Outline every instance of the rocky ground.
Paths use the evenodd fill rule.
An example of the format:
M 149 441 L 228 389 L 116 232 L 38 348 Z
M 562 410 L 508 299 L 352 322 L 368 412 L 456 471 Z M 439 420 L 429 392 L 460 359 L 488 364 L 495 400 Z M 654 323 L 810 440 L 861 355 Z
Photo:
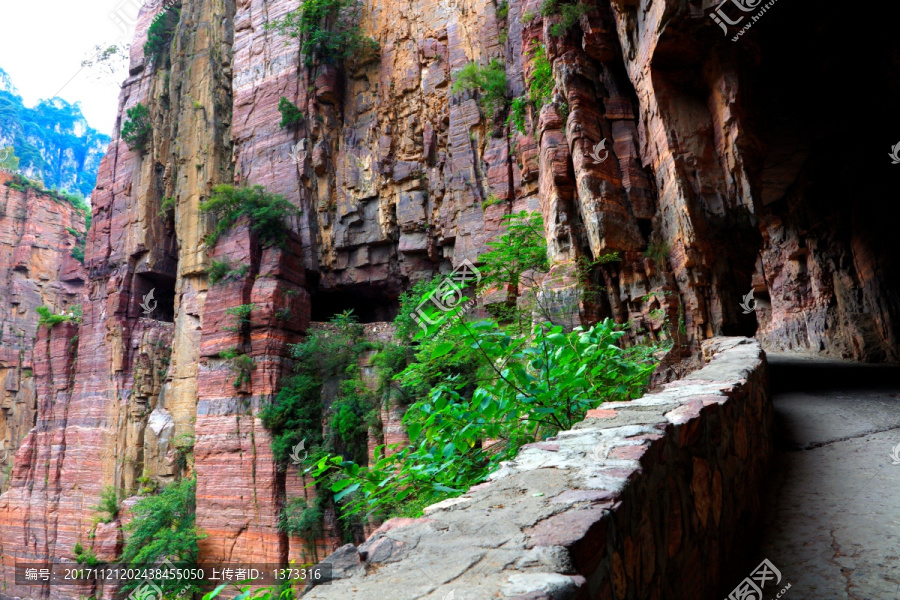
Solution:
M 868 600 L 900 598 L 900 495 L 900 464 L 895 464 L 890 455 L 900 442 L 900 369 L 893 367 L 770 355 L 778 443 L 767 500 L 766 522 L 758 562 L 767 557 L 783 574 L 779 587 L 770 582 L 763 591 L 772 598 L 789 583 L 791 587 L 783 596 L 790 599 Z

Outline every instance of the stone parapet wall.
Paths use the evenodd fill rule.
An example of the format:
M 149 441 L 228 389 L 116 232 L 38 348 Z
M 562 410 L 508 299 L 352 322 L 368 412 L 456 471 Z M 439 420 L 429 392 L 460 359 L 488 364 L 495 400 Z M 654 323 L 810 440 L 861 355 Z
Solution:
M 764 352 L 754 339 L 715 338 L 704 343 L 704 367 L 635 401 L 604 404 L 573 429 L 522 449 L 519 455 L 465 495 L 426 508 L 424 518 L 389 520 L 361 546 L 346 545 L 325 560 L 334 564 L 334 582 L 310 589 L 306 598 L 482 600 L 486 598 L 513 598 L 518 600 L 635 599 L 699 600 L 717 598 L 730 582 L 730 574 L 745 566 L 737 552 L 760 510 L 760 497 L 771 450 L 773 417 Z

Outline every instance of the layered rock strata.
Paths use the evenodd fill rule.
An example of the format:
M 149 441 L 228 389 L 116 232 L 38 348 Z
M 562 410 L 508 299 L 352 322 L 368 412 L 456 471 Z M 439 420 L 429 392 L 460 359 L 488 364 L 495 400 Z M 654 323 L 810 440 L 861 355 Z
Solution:
M 0 171 L 0 311 L 0 436 L 0 493 L 8 490 L 15 454 L 36 422 L 39 394 L 44 383 L 35 376 L 36 363 L 46 363 L 48 356 L 63 358 L 75 348 L 66 340 L 60 337 L 51 347 L 46 338 L 39 338 L 37 307 L 45 306 L 54 314 L 69 313 L 80 303 L 86 275 L 84 268 L 72 255 L 72 251 L 85 234 L 85 219 L 80 210 L 54 195 L 18 186 L 12 174 Z M 58 383 L 67 383 L 67 377 L 62 377 Z

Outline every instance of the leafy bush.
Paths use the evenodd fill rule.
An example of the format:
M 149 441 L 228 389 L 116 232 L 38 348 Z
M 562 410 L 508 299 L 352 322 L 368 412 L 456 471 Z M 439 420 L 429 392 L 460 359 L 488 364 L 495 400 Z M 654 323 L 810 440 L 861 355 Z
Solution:
M 309 506 L 305 498 L 293 498 L 286 505 L 279 518 L 279 529 L 284 533 L 293 537 L 321 537 L 324 533 L 323 519 L 324 515 L 323 497 L 319 496 L 314 501 L 313 505 Z
M 131 150 L 144 151 L 152 133 L 152 128 L 149 109 L 139 102 L 137 105 L 127 110 L 127 119 L 123 125 L 121 131 L 121 137 Z
M 80 543 L 76 543 L 72 551 L 73 556 L 76 562 L 80 565 L 91 567 L 95 566 L 100 563 L 93 551 L 89 549 L 86 550 Z
M 492 120 L 497 111 L 505 109 L 508 103 L 507 92 L 507 79 L 504 65 L 499 59 L 495 59 L 487 66 L 480 66 L 473 62 L 468 64 L 457 73 L 451 92 L 456 93 L 466 90 L 477 90 L 481 97 L 481 105 L 485 112 L 488 120 Z
M 158 215 L 163 218 L 168 218 L 169 214 L 174 211 L 177 204 L 177 199 L 169 197 L 164 197 L 161 202 L 161 206 Z
M 176 27 L 180 19 L 180 7 L 173 4 L 165 6 L 167 7 L 155 17 L 148 30 L 148 39 L 144 46 L 145 57 L 151 61 L 154 67 L 162 66 L 169 53 L 169 48 L 175 32 Z
M 513 324 L 520 333 L 526 333 L 530 326 L 535 307 L 530 305 L 519 307 L 519 299 L 524 287 L 536 289 L 539 283 L 535 277 L 548 270 L 547 251 L 542 218 L 539 212 L 522 211 L 517 214 L 506 215 L 502 218 L 507 231 L 497 239 L 485 244 L 491 249 L 478 257 L 483 266 L 483 276 L 479 286 L 482 290 L 490 288 L 506 289 L 507 295 L 505 307 L 493 307 L 494 315 L 502 321 Z M 541 318 L 550 319 L 551 315 L 545 310 L 540 310 Z M 539 298 L 534 293 L 531 298 Z
M 318 62 L 335 63 L 350 57 L 377 51 L 378 44 L 372 39 L 362 35 L 359 23 L 361 15 L 362 3 L 357 0 L 302 0 L 301 5 L 297 10 L 288 13 L 281 19 L 269 25 L 269 27 L 293 38 L 298 38 L 301 44 L 300 51 L 304 56 L 306 65 L 311 66 Z
M 105 517 L 102 514 L 99 518 L 100 522 L 108 523 L 114 520 L 117 516 L 120 509 L 116 487 L 108 486 L 101 491 L 100 500 L 99 504 L 92 508 L 99 513 L 106 513 Z
M 249 269 L 249 265 L 243 264 L 233 269 L 229 261 L 218 261 L 213 259 L 210 266 L 207 270 L 210 285 L 216 285 L 223 282 L 239 280 L 245 276 Z
M 368 413 L 373 409 L 372 400 L 360 379 L 358 359 L 370 346 L 362 337 L 363 329 L 349 310 L 332 318 L 329 329 L 312 331 L 306 341 L 291 347 L 292 358 L 296 361 L 293 375 L 287 380 L 273 403 L 265 407 L 259 415 L 265 427 L 271 431 L 273 439 L 272 448 L 275 460 L 283 465 L 288 464 L 293 447 L 305 440 L 306 446 L 312 452 L 344 452 L 361 460 L 366 456 L 366 424 Z M 326 417 L 322 395 L 322 388 L 326 380 L 340 380 L 338 392 Z M 322 422 L 327 419 L 332 426 L 326 439 L 322 432 Z
M 541 6 L 541 14 L 546 17 L 557 15 L 561 17 L 559 22 L 551 26 L 550 30 L 550 34 L 555 37 L 559 37 L 564 35 L 575 26 L 581 16 L 587 13 L 591 10 L 590 6 L 581 2 L 561 2 L 558 0 L 544 0 Z
M 198 552 L 197 542 L 205 537 L 195 526 L 196 500 L 196 479 L 191 478 L 170 484 L 158 494 L 142 498 L 132 508 L 133 520 L 124 526 L 127 540 L 120 561 L 127 565 L 153 565 L 166 559 L 181 563 L 196 563 Z M 173 596 L 187 584 L 184 579 L 162 579 L 153 582 L 160 587 L 168 598 Z M 195 582 L 187 582 L 189 597 L 200 589 Z M 142 583 L 136 580 L 123 586 L 126 593 Z
M 221 352 L 220 356 L 225 360 L 229 360 L 231 369 L 237 376 L 233 384 L 236 389 L 245 383 L 249 383 L 251 379 L 251 372 L 257 368 L 255 360 L 250 356 L 235 348 Z
M 502 0 L 497 4 L 496 15 L 497 19 L 506 19 L 508 15 L 509 11 L 509 4 L 508 0 Z
M 53 314 L 48 307 L 42 306 L 35 309 L 39 316 L 38 326 L 47 326 L 51 328 L 57 324 L 64 322 L 72 322 L 80 325 L 82 318 L 82 309 L 81 305 L 75 305 L 70 308 L 69 312 L 61 314 Z
M 507 122 L 515 127 L 523 135 L 526 131 L 526 114 L 527 106 L 530 102 L 535 108 L 535 113 L 539 112 L 543 105 L 551 101 L 555 83 L 551 64 L 547 57 L 545 46 L 540 46 L 535 48 L 531 54 L 532 60 L 532 71 L 529 86 L 529 92 L 527 97 L 520 97 L 513 100 L 511 112 Z
M 536 326 L 531 337 L 513 338 L 490 320 L 470 325 L 461 320 L 453 327 L 464 333 L 470 343 L 467 350 L 450 341 L 442 342 L 431 351 L 434 357 L 473 350 L 493 376 L 482 379 L 472 395 L 460 393 L 457 379 L 450 375 L 427 396 L 410 406 L 402 420 L 410 437 L 410 445 L 387 457 L 384 446 L 377 447 L 374 461 L 367 467 L 339 456 L 320 456 L 314 471 L 317 481 L 330 480 L 335 501 L 344 501 L 343 515 L 352 515 L 364 512 L 380 514 L 401 510 L 404 503 L 414 502 L 419 507 L 462 492 L 483 479 L 503 461 L 512 458 L 523 444 L 545 438 L 582 420 L 587 410 L 607 401 L 629 400 L 642 394 L 654 366 L 647 350 L 626 350 L 615 344 L 625 333 L 609 320 L 586 330 L 579 328 L 565 335 L 561 327 Z M 486 440 L 496 441 L 488 448 L 483 447 Z
M 298 107 L 287 99 L 286 97 L 281 97 L 278 108 L 282 116 L 280 127 L 284 128 L 300 124 L 303 120 L 304 116 Z
M 283 245 L 287 236 L 287 219 L 300 213 L 284 196 L 268 193 L 262 186 L 236 187 L 229 185 L 219 185 L 214 188 L 212 198 L 200 204 L 201 211 L 211 213 L 218 217 L 216 228 L 206 239 L 207 244 L 214 246 L 221 235 L 231 228 L 241 217 L 248 217 L 251 228 L 258 236 L 261 242 Z
M 257 306 L 254 304 L 247 304 L 245 305 L 240 305 L 226 309 L 226 315 L 234 317 L 235 326 L 231 327 L 224 327 L 223 329 L 227 331 L 238 332 L 242 332 L 250 325 L 250 315 L 252 311 Z

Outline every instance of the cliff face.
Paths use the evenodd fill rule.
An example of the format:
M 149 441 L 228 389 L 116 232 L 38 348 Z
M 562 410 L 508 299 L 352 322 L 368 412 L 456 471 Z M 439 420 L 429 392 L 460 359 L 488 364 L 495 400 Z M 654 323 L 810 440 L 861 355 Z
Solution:
M 83 267 L 70 254 L 79 237 L 85 234 L 84 214 L 69 203 L 30 188 L 17 189 L 13 175 L 0 171 L 0 312 L 0 438 L 0 491 L 8 490 L 15 453 L 34 426 L 40 397 L 52 395 L 39 375 L 51 356 L 66 363 L 74 348 L 63 335 L 52 345 L 46 335 L 38 335 L 38 315 L 34 309 L 45 305 L 55 314 L 68 311 L 81 302 L 81 296 L 86 275 Z M 64 387 L 69 383 L 65 368 L 60 364 L 59 381 Z
M 76 541 L 109 559 L 122 547 L 118 521 L 93 531 L 94 506 L 107 485 L 133 495 L 142 476 L 164 483 L 187 473 L 175 458 L 178 440 L 194 440 L 191 470 L 197 474 L 197 525 L 209 534 L 200 548 L 206 560 L 268 562 L 309 558 L 309 544 L 278 532 L 277 521 L 286 496 L 310 494 L 294 471 L 283 473 L 273 464 L 269 435 L 256 416 L 292 367 L 288 346 L 300 340 L 310 324 L 352 307 L 369 322 L 390 319 L 397 311 L 397 295 L 412 282 L 478 257 L 510 211 L 541 210 L 553 266 L 544 287 L 577 297 L 579 283 L 599 292 L 579 301 L 582 317 L 632 322 L 635 338 L 676 330 L 685 342 L 756 332 L 769 349 L 790 349 L 871 360 L 896 359 L 900 301 L 886 274 L 897 270 L 878 219 L 820 184 L 827 157 L 807 129 L 787 136 L 780 123 L 802 124 L 800 101 L 778 109 L 759 99 L 788 80 L 791 67 L 759 49 L 780 39 L 804 15 L 785 9 L 782 26 L 760 27 L 742 46 L 723 39 L 697 2 L 601 0 L 564 36 L 550 34 L 560 16 L 541 17 L 539 0 L 512 0 L 505 15 L 492 1 L 367 3 L 363 15 L 363 31 L 378 40 L 380 52 L 338 65 L 303 66 L 297 42 L 264 27 L 298 6 L 298 0 L 185 0 L 171 49 L 171 68 L 148 65 L 141 49 L 157 5 L 143 10 L 120 103 L 120 127 L 128 109 L 142 102 L 153 115 L 153 139 L 141 153 L 115 138 L 101 166 L 87 251 L 83 323 L 77 332 L 77 363 L 62 348 L 76 333 L 71 325 L 41 331 L 34 363 L 38 427 L 18 447 L 10 490 L 0 499 L 0 556 L 7 570 L 16 557 L 69 558 Z M 202 241 L 215 223 L 198 209 L 217 183 L 261 184 L 301 208 L 285 248 L 264 248 L 246 224 L 236 226 L 211 249 Z M 453 74 L 471 61 L 504 63 L 511 97 L 523 95 L 535 69 L 534 49 L 545 45 L 556 86 L 551 102 L 529 117 L 525 135 L 486 120 L 475 93 L 450 93 Z M 213 259 L 247 266 L 242 274 L 211 287 L 205 272 Z M 256 365 L 237 387 L 224 352 L 235 348 Z M 296 128 L 281 129 L 278 103 L 283 96 L 301 108 L 306 119 Z M 248 329 L 230 332 L 227 308 L 255 304 Z M 811 61 L 832 66 L 835 52 L 810 39 Z M 342 543 L 333 522 L 327 522 L 319 556 Z M 385 434 L 400 440 L 396 413 L 384 411 Z M 151 289 L 160 306 L 147 316 L 140 304 Z M 740 308 L 749 290 L 756 291 L 756 316 Z M 175 199 L 175 211 L 160 215 L 164 197 Z M 840 168 L 846 176 L 857 166 L 850 160 Z M 10 586 L 7 595 L 35 595 Z M 59 279 L 75 278 L 70 264 Z M 614 251 L 619 261 L 597 261 Z M 833 25 L 833 14 L 816 18 Z

